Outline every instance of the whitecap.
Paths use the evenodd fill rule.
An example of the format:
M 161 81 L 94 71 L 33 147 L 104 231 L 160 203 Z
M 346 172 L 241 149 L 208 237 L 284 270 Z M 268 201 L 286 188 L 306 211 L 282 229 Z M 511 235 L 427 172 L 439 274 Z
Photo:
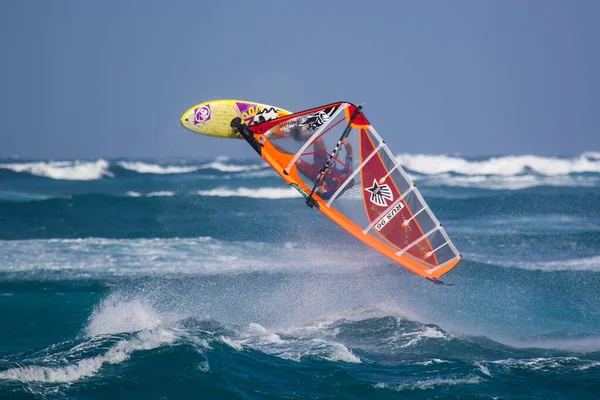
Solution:
M 121 161 L 116 163 L 123 168 L 129 170 L 140 173 L 147 174 L 180 174 L 193 172 L 198 170 L 202 167 L 196 166 L 182 166 L 170 165 L 164 166 L 156 164 L 150 164 L 142 162 L 136 161 Z
M 523 175 L 511 176 L 496 176 L 474 175 L 469 176 L 444 174 L 436 175 L 415 177 L 415 180 L 422 186 L 442 186 L 485 189 L 492 190 L 519 190 L 542 186 L 559 187 L 594 187 L 600 185 L 600 177 L 596 176 L 572 176 L 568 175 L 554 176 Z
M 0 379 L 10 380 L 24 382 L 63 383 L 69 383 L 95 375 L 104 364 L 118 364 L 128 360 L 134 351 L 145 350 L 150 350 L 172 342 L 177 338 L 172 332 L 161 329 L 152 331 L 144 331 L 139 333 L 133 338 L 121 341 L 112 347 L 104 354 L 96 357 L 86 358 L 76 362 L 58 366 L 51 366 L 35 365 L 8 369 L 0 372 Z
M 171 191 L 159 191 L 151 192 L 144 194 L 143 194 L 139 192 L 131 191 L 126 192 L 126 196 L 133 197 L 171 197 L 175 195 L 175 193 Z
M 460 157 L 444 155 L 410 154 L 400 154 L 395 157 L 403 167 L 415 172 L 427 175 L 437 175 L 445 173 L 455 173 L 463 175 L 484 175 L 515 176 L 531 170 L 537 174 L 547 176 L 567 175 L 573 173 L 583 173 L 587 172 L 600 173 L 600 159 L 596 158 L 597 152 L 588 152 L 579 156 L 571 158 L 545 157 L 530 155 L 493 157 L 485 160 L 473 161 Z
M 125 299 L 120 296 L 113 295 L 105 299 L 94 311 L 90 317 L 85 332 L 88 336 L 133 332 L 156 328 L 163 323 L 162 317 L 151 305 L 140 299 Z
M 32 175 L 44 177 L 59 180 L 80 180 L 84 181 L 91 180 L 98 180 L 105 176 L 111 177 L 115 176 L 109 170 L 109 164 L 106 160 L 100 159 L 96 161 L 64 161 L 17 163 L 12 163 L 0 164 L 0 168 L 11 170 L 18 173 L 28 173 Z
M 297 198 L 301 197 L 298 191 L 292 188 L 267 187 L 253 188 L 240 187 L 235 189 L 231 189 L 223 187 L 219 187 L 211 190 L 201 190 L 196 193 L 203 196 L 224 197 L 244 197 L 264 199 L 284 199 Z
M 408 382 L 399 384 L 383 383 L 374 384 L 374 387 L 379 388 L 385 388 L 398 391 L 409 390 L 426 390 L 441 386 L 447 386 L 471 384 L 477 384 L 481 383 L 481 378 L 474 376 L 473 377 L 457 378 L 435 378 Z
M 205 169 L 213 169 L 222 172 L 240 172 L 255 171 L 264 169 L 269 166 L 265 163 L 258 165 L 254 164 L 250 165 L 246 165 L 228 164 L 218 159 L 217 160 L 207 164 L 201 166 L 200 168 Z

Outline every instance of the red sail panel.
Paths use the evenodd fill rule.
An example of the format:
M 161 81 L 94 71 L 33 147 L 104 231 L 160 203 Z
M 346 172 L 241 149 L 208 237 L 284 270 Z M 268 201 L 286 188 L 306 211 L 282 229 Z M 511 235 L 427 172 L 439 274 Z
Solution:
M 361 180 L 363 187 L 363 197 L 365 209 L 370 222 L 381 221 L 383 213 L 402 196 L 390 175 L 382 183 L 381 179 L 388 175 L 389 171 L 378 153 L 365 164 L 361 171 Z M 422 237 L 424 233 L 418 224 L 416 218 L 411 219 L 413 213 L 403 199 L 393 208 L 395 216 L 382 226 L 378 224 L 374 227 L 382 237 L 399 249 L 403 249 Z M 434 258 L 426 256 L 432 249 L 427 239 L 423 239 L 408 249 L 407 253 L 421 260 L 437 265 Z M 362 162 L 377 149 L 366 129 L 360 129 L 360 154 Z

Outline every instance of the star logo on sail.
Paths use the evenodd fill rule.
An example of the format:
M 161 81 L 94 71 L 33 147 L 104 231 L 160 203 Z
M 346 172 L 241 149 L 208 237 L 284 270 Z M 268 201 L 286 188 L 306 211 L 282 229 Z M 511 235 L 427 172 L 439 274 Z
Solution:
M 393 201 L 393 196 L 391 190 L 387 184 L 379 185 L 375 178 L 373 181 L 373 186 L 363 189 L 366 191 L 371 193 L 370 200 L 372 203 L 382 207 L 387 207 L 388 205 L 386 200 Z

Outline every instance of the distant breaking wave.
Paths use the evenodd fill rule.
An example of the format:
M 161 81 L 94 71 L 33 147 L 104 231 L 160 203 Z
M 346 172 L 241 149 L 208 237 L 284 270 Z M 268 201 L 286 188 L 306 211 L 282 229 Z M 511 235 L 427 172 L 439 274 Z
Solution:
M 432 183 L 439 185 L 470 187 L 478 187 L 486 189 L 508 189 L 513 190 L 539 186 L 598 186 L 598 176 L 581 176 L 581 174 L 600 174 L 600 152 L 589 151 L 573 158 L 545 157 L 530 155 L 493 157 L 479 160 L 447 155 L 407 154 L 400 154 L 395 157 L 415 180 L 431 179 Z M 212 161 L 202 163 L 187 161 L 172 163 L 123 160 L 111 162 L 101 159 L 94 161 L 54 161 L 8 162 L 0 163 L 0 171 L 5 170 L 58 180 L 77 180 L 81 181 L 98 180 L 104 178 L 119 178 L 122 174 L 169 175 L 197 173 L 202 175 L 203 179 L 263 178 L 277 175 L 263 160 L 259 159 L 249 162 L 232 160 L 220 155 Z
M 250 188 L 240 187 L 235 189 L 223 188 L 217 188 L 209 190 L 201 190 L 197 192 L 200 195 L 205 196 L 228 197 L 243 197 L 269 199 L 285 199 L 302 197 L 301 196 L 298 191 L 292 188 L 266 187 L 252 189 Z
M 263 163 L 259 165 L 253 164 L 247 165 L 243 165 L 227 164 L 218 160 L 213 162 L 206 164 L 199 168 L 206 169 L 212 169 L 223 172 L 241 172 L 254 171 L 264 169 L 268 167 L 267 163 Z
M 590 151 L 586 152 L 585 152 L 580 155 L 589 159 L 600 160 L 600 152 Z
M 129 191 L 125 194 L 130 197 L 170 197 L 175 195 L 175 193 L 171 191 L 159 191 L 151 192 L 144 194 L 137 192 L 133 191 Z
M 506 176 L 488 176 L 482 175 L 460 176 L 454 176 L 448 173 L 438 175 L 416 176 L 411 176 L 411 178 L 421 185 L 432 186 L 441 186 L 484 189 L 493 190 L 518 190 L 544 186 L 557 187 L 594 187 L 600 185 L 600 177 L 596 176 L 574 176 L 566 175 L 550 176 L 528 175 Z
M 165 165 L 158 163 L 151 163 L 139 161 L 117 161 L 113 164 L 101 158 L 95 161 L 40 161 L 19 163 L 19 162 L 0 163 L 0 168 L 18 173 L 22 173 L 59 180 L 77 180 L 82 181 L 97 180 L 107 177 L 114 178 L 119 168 L 136 173 L 153 175 L 184 174 L 196 172 L 202 170 L 212 170 L 224 173 L 260 173 L 264 176 L 264 171 L 269 166 L 263 162 L 259 164 L 241 164 L 229 163 L 226 157 L 219 156 L 213 161 L 208 163 L 192 165 L 188 164 L 176 165 Z
M 514 176 L 525 173 L 530 170 L 539 175 L 550 176 L 568 175 L 574 173 L 600 173 L 600 152 L 587 152 L 573 158 L 565 158 L 543 157 L 530 155 L 494 157 L 479 161 L 472 161 L 459 157 L 445 155 L 407 154 L 400 154 L 395 157 L 402 166 L 411 171 L 427 175 L 437 175 L 447 173 L 454 173 L 467 176 L 478 175 Z
M 135 162 L 121 161 L 116 164 L 125 169 L 140 173 L 147 174 L 173 174 L 188 173 L 196 171 L 202 167 L 196 166 L 173 166 L 171 165 L 163 166 L 156 164 L 150 164 L 142 162 L 137 161 Z
M 26 173 L 37 176 L 60 180 L 95 180 L 100 179 L 105 176 L 114 177 L 113 173 L 109 171 L 109 164 L 105 159 L 100 159 L 96 161 L 58 161 L 44 162 L 10 163 L 0 164 L 0 169 L 7 169 L 19 173 Z
M 120 161 L 116 164 L 125 169 L 136 172 L 146 174 L 182 174 L 194 172 L 201 170 L 211 169 L 215 171 L 232 173 L 254 171 L 264 169 L 268 167 L 267 164 L 256 165 L 256 164 L 245 165 L 235 164 L 229 164 L 219 157 L 214 161 L 206 164 L 198 165 L 168 165 L 164 166 L 159 164 L 152 164 L 136 161 Z

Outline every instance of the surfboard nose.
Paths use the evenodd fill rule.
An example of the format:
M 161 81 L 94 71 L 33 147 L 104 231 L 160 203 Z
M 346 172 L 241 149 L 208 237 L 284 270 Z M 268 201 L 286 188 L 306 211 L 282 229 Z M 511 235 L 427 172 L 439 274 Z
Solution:
M 193 126 L 194 116 L 194 108 L 192 108 L 188 110 L 181 116 L 180 121 L 181 125 L 189 129 L 190 126 Z

